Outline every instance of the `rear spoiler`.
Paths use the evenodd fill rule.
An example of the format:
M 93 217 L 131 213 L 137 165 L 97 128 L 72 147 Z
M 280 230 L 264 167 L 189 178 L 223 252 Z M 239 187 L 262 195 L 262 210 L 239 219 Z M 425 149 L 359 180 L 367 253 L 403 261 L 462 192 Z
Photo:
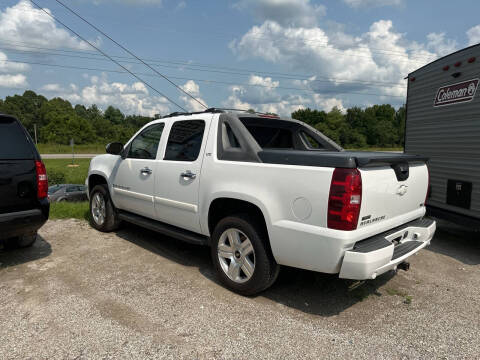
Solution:
M 373 167 L 388 166 L 405 163 L 409 163 L 420 162 L 424 163 L 428 161 L 428 158 L 423 156 L 399 153 L 363 152 L 355 152 L 343 151 L 339 152 L 325 151 L 309 151 L 270 149 L 264 149 L 257 153 L 262 162 L 266 163 L 287 165 L 308 166 L 348 168 Z
M 372 157 L 356 157 L 357 167 L 389 166 L 404 163 L 408 163 L 421 162 L 426 163 L 430 158 L 418 155 L 404 154 L 393 155 L 389 154 L 385 154 L 384 156 Z

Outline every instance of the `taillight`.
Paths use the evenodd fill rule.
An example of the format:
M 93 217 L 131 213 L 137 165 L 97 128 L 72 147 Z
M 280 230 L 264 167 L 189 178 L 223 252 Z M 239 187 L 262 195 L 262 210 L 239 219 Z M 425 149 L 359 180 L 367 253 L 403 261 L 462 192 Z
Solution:
M 352 169 L 336 168 L 333 173 L 330 190 L 328 205 L 328 218 L 327 220 L 328 228 L 347 231 L 356 230 L 360 211 L 362 196 L 362 182 L 361 175 L 358 169 Z
M 48 179 L 46 169 L 44 164 L 40 161 L 35 161 L 37 180 L 37 195 L 38 199 L 43 199 L 48 197 Z

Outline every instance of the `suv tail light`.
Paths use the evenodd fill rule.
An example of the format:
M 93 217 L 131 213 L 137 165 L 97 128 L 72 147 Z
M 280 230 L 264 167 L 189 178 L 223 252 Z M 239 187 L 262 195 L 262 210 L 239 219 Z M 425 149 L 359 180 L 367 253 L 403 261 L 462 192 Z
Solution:
M 328 218 L 327 220 L 328 228 L 347 231 L 356 230 L 360 211 L 362 196 L 362 182 L 361 175 L 358 169 L 352 169 L 336 168 L 333 173 L 330 190 L 328 205 Z
M 37 180 L 37 195 L 38 199 L 43 199 L 48 197 L 48 179 L 46 169 L 44 164 L 40 161 L 35 161 Z

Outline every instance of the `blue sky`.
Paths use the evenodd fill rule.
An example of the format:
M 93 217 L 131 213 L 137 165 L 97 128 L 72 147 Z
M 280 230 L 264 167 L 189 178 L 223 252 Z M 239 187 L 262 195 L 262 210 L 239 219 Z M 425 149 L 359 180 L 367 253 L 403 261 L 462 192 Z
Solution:
M 480 21 L 477 16 L 480 5 L 478 1 L 466 0 L 459 2 L 446 1 L 374 0 L 230 0 L 226 1 L 122 0 L 71 0 L 66 3 L 135 53 L 150 63 L 208 106 L 246 108 L 288 114 L 299 108 L 306 107 L 329 110 L 335 105 L 343 109 L 356 105 L 361 107 L 379 103 L 390 103 L 398 107 L 404 102 L 406 90 L 405 75 L 430 61 L 466 46 L 480 42 Z M 179 110 L 175 106 L 115 65 L 102 57 L 26 0 L 6 0 L 0 4 L 0 96 L 5 97 L 31 89 L 50 98 L 60 96 L 76 103 L 90 105 L 94 103 L 103 109 L 110 105 L 118 106 L 123 112 L 150 115 Z M 34 0 L 40 5 L 112 56 L 171 99 L 189 110 L 200 110 L 199 105 L 180 92 L 66 11 L 54 0 Z

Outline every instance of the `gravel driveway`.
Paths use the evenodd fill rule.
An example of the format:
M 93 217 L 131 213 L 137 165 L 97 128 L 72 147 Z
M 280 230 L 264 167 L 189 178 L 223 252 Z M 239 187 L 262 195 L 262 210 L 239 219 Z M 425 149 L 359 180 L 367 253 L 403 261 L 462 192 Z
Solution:
M 349 282 L 317 273 L 284 268 L 276 284 L 260 296 L 247 298 L 233 294 L 218 284 L 211 267 L 208 249 L 182 243 L 133 226 L 127 226 L 117 233 L 103 234 L 91 229 L 87 223 L 73 220 L 48 222 L 41 231 L 41 238 L 31 250 L 0 251 L 0 359 L 137 359 L 153 358 L 218 359 L 297 359 L 354 358 L 384 359 L 417 358 L 479 358 L 480 351 L 480 240 L 478 235 L 446 227 L 439 229 L 432 245 L 411 260 L 411 270 L 393 276 L 389 273 L 352 290 Z

